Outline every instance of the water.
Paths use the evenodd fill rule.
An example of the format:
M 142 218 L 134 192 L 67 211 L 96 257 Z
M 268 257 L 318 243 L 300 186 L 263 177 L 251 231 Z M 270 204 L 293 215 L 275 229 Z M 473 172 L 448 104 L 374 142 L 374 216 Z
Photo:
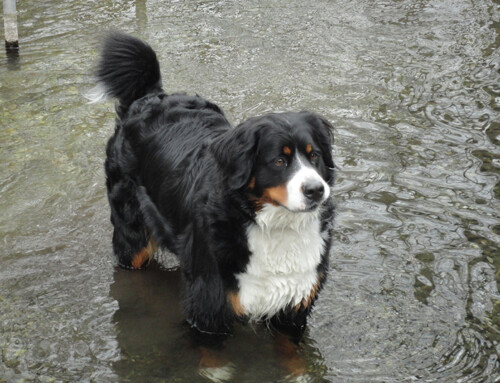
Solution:
M 0 382 L 90 381 L 95 382 L 181 382 L 208 381 L 198 375 L 199 354 L 179 313 L 179 275 L 173 256 L 163 254 L 158 265 L 144 272 L 117 270 L 113 263 L 103 169 L 105 143 L 113 130 L 113 103 L 87 105 L 81 94 L 92 86 L 89 74 L 97 54 L 101 33 L 112 26 L 148 40 L 159 53 L 166 90 L 196 92 L 220 104 L 234 123 L 265 112 L 310 109 L 325 115 L 335 126 L 334 154 L 339 173 L 333 194 L 338 206 L 329 280 L 317 303 L 300 354 L 306 361 L 310 382 L 500 382 L 500 66 L 500 8 L 492 1 L 435 0 L 367 1 L 247 1 L 242 4 L 222 1 L 138 1 L 58 2 L 46 0 L 18 3 L 21 50 L 18 60 L 0 56 Z M 234 366 L 234 382 L 287 382 L 285 360 L 264 327 L 238 327 L 223 351 Z

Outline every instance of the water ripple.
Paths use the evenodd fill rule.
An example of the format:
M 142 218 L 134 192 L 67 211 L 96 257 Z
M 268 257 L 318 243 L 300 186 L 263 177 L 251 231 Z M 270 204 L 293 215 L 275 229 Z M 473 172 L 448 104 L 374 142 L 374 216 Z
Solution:
M 0 54 L 0 327 L 0 379 L 34 381 L 159 381 L 179 378 L 198 382 L 196 356 L 181 325 L 170 285 L 177 273 L 160 269 L 138 274 L 114 271 L 102 166 L 106 138 L 113 132 L 113 105 L 86 105 L 80 92 L 91 87 L 91 73 L 101 33 L 112 26 L 146 38 L 158 50 L 166 90 L 196 92 L 218 102 L 234 122 L 269 111 L 313 109 L 334 123 L 337 178 L 334 194 L 337 210 L 329 280 L 318 301 L 301 351 L 310 381 L 355 382 L 498 382 L 500 371 L 500 309 L 499 282 L 500 256 L 500 52 L 498 44 L 500 9 L 492 1 L 321 1 L 310 3 L 281 0 L 273 3 L 212 1 L 120 1 L 91 2 L 24 2 L 18 5 L 22 52 L 16 62 Z M 257 328 L 239 328 L 227 346 L 237 370 L 234 382 L 289 381 L 267 332 Z M 177 265 L 172 255 L 164 253 L 158 258 L 167 268 Z

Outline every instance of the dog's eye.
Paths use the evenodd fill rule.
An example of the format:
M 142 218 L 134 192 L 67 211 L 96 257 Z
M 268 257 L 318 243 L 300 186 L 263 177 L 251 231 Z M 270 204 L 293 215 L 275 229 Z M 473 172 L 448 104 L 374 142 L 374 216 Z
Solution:
M 280 157 L 279 157 L 274 161 L 274 165 L 275 165 L 279 167 L 286 166 L 287 164 L 286 160 L 284 158 Z
M 310 160 L 313 161 L 317 160 L 319 156 L 319 154 L 315 152 L 311 152 L 309 156 Z

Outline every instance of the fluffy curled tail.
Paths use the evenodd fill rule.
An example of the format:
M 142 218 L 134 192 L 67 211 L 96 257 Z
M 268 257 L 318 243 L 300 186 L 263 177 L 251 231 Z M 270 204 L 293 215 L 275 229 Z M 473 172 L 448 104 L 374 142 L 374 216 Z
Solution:
M 114 32 L 107 35 L 104 42 L 96 72 L 98 85 L 91 91 L 87 95 L 91 102 L 97 102 L 110 97 L 118 99 L 121 107 L 127 108 L 132 102 L 152 92 L 161 91 L 161 77 L 159 63 L 154 50 L 146 43 L 132 36 L 118 32 Z

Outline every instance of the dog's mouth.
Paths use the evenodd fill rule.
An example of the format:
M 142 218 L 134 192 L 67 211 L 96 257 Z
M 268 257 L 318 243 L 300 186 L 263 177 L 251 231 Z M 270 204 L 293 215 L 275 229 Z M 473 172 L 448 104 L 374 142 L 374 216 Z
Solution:
M 318 202 L 313 202 L 303 210 L 300 212 L 309 212 L 317 210 L 322 203 Z
M 330 191 L 328 188 L 322 195 L 315 198 L 309 198 L 303 195 L 300 201 L 295 200 L 294 203 L 287 203 L 286 205 L 282 205 L 290 211 L 296 213 L 304 213 L 313 212 L 317 210 L 327 201 L 330 195 Z
M 299 210 L 295 210 L 292 212 L 299 213 L 307 213 L 316 211 L 319 208 L 320 204 L 315 204 L 312 206 L 310 206 L 304 209 Z
M 326 199 L 322 201 L 311 201 L 311 202 L 297 208 L 291 208 L 285 205 L 280 204 L 280 205 L 291 212 L 296 213 L 309 213 L 318 210 L 326 200 Z

